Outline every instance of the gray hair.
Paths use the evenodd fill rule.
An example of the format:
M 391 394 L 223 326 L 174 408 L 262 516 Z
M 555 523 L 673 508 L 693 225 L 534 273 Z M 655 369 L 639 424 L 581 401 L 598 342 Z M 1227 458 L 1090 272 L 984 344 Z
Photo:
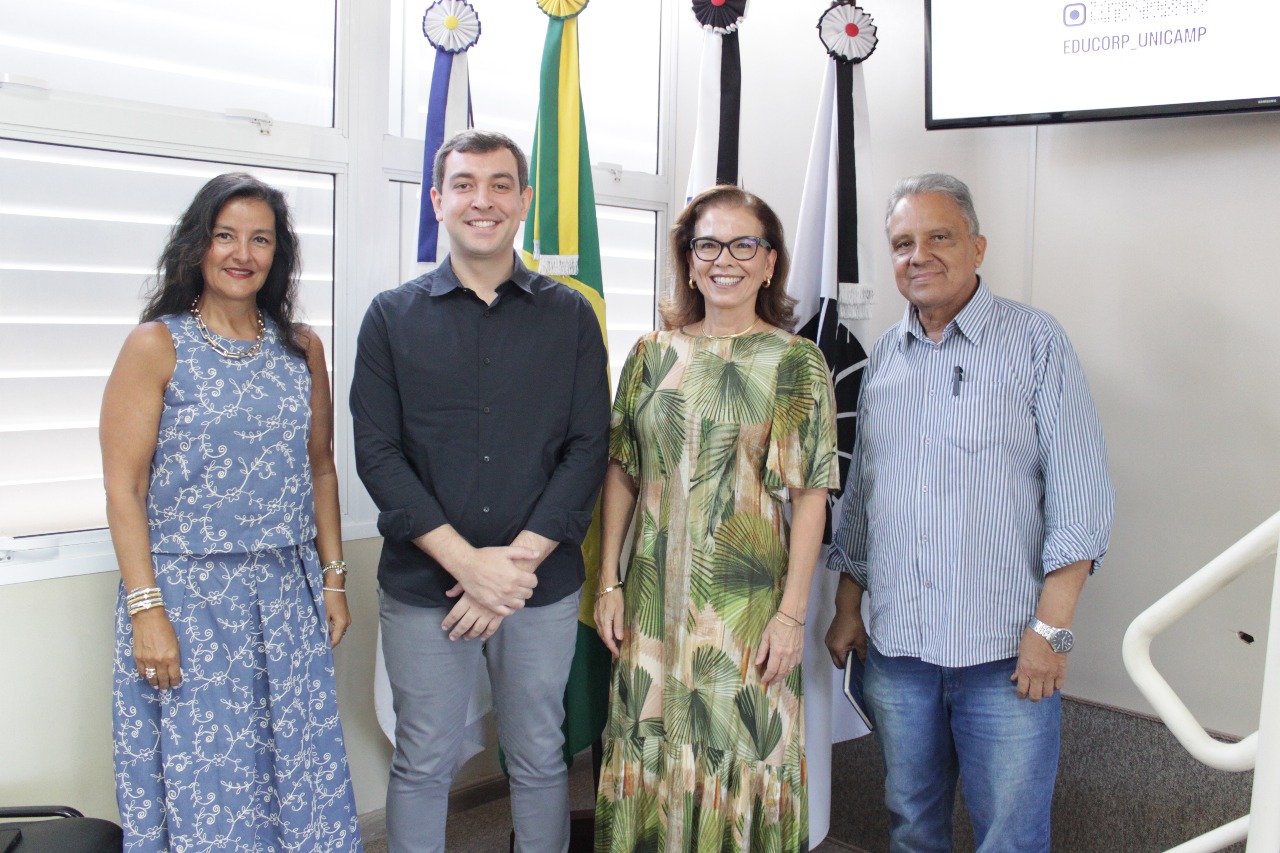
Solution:
M 444 164 L 448 154 L 454 152 L 483 154 L 505 148 L 511 152 L 517 164 L 518 189 L 522 192 L 529 184 L 529 166 L 527 157 L 518 145 L 509 137 L 499 132 L 471 128 L 460 132 L 442 144 L 436 153 L 433 165 L 433 187 L 438 191 L 443 191 Z
M 926 173 L 901 179 L 890 194 L 886 211 L 885 226 L 887 234 L 890 219 L 897 205 L 906 197 L 930 193 L 941 193 L 948 196 L 957 204 L 969 230 L 970 237 L 975 238 L 980 234 L 978 219 L 970 190 L 964 182 L 951 175 L 943 173 Z

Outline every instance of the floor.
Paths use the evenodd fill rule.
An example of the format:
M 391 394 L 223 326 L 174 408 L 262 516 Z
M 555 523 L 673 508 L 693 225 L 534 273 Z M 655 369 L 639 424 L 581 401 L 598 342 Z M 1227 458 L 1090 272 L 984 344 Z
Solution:
M 1164 724 L 1149 716 L 1069 697 L 1063 697 L 1061 757 L 1053 803 L 1051 850 L 1055 853 L 1133 853 L 1166 850 L 1250 812 L 1253 772 L 1238 773 L 1211 769 L 1188 754 Z M 883 801 L 884 767 L 875 736 L 835 744 L 830 771 L 840 795 L 832 799 L 831 830 L 837 837 L 872 853 L 888 853 L 889 816 Z M 954 814 L 954 853 L 973 853 L 976 845 L 961 795 Z M 1221 853 L 1244 853 L 1244 843 L 1225 848 Z
M 511 823 L 508 799 L 504 796 L 469 808 L 451 811 L 447 828 L 446 849 L 449 853 L 498 853 L 509 850 Z M 594 788 L 591 776 L 589 760 L 577 760 L 570 772 L 570 801 L 572 809 L 590 809 L 594 803 Z M 378 811 L 361 816 L 361 826 L 366 853 L 386 853 L 386 845 L 384 812 Z M 827 841 L 813 849 L 812 853 L 860 853 L 859 849 L 831 841 Z

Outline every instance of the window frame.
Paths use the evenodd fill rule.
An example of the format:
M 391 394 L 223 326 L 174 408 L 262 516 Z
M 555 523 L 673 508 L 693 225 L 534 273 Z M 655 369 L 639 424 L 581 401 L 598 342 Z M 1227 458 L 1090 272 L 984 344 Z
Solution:
M 377 537 L 377 511 L 356 475 L 351 427 L 346 412 L 356 339 L 365 307 L 376 293 L 399 284 L 394 224 L 389 219 L 396 182 L 419 183 L 423 149 L 421 141 L 388 134 L 391 2 L 362 4 L 339 0 L 335 36 L 334 127 L 320 127 L 273 121 L 266 135 L 252 121 L 207 111 L 162 106 L 43 88 L 10 76 L 0 78 L 0 138 L 106 151 L 327 174 L 334 180 L 333 345 L 329 355 L 336 410 L 334 452 L 339 473 L 344 542 Z M 658 173 L 627 172 L 598 162 L 592 169 L 598 204 L 654 211 L 657 229 L 655 301 L 660 298 L 670 265 L 662 242 L 677 195 L 671 166 L 675 149 L 673 129 L 676 1 L 660 0 Z M 0 585 L 118 570 L 106 527 L 0 539 Z M 355 66 L 364 62 L 359 99 L 352 98 Z

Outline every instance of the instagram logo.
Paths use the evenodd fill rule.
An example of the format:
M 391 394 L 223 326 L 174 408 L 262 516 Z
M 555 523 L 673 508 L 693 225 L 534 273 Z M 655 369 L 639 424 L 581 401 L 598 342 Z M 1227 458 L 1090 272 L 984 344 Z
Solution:
M 1086 10 L 1086 6 L 1082 3 L 1070 3 L 1065 6 L 1063 10 L 1063 22 L 1065 26 L 1079 26 L 1085 23 L 1087 15 Z

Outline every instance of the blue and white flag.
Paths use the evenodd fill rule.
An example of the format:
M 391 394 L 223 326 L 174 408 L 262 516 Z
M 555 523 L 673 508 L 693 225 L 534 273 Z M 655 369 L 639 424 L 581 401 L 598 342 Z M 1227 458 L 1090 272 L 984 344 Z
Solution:
M 424 34 L 436 50 L 426 122 L 421 192 L 417 260 L 421 262 L 435 262 L 447 252 L 430 197 L 434 159 L 443 141 L 474 125 L 470 95 L 467 50 L 477 42 L 480 34 L 480 21 L 473 7 L 465 0 L 438 0 L 426 10 L 423 21 Z
M 435 262 L 447 253 L 447 244 L 443 245 L 430 195 L 435 155 L 444 141 L 459 132 L 473 126 L 466 52 L 480 36 L 480 22 L 474 10 L 466 0 L 438 0 L 426 10 L 423 21 L 424 34 L 436 49 L 426 126 L 420 205 L 418 262 Z M 486 672 L 481 667 L 468 704 L 462 747 L 456 759 L 455 770 L 486 747 L 484 719 L 492 707 L 491 689 Z M 394 697 L 386 667 L 380 628 L 375 648 L 374 691 L 375 713 L 379 726 L 392 745 L 396 743 Z

